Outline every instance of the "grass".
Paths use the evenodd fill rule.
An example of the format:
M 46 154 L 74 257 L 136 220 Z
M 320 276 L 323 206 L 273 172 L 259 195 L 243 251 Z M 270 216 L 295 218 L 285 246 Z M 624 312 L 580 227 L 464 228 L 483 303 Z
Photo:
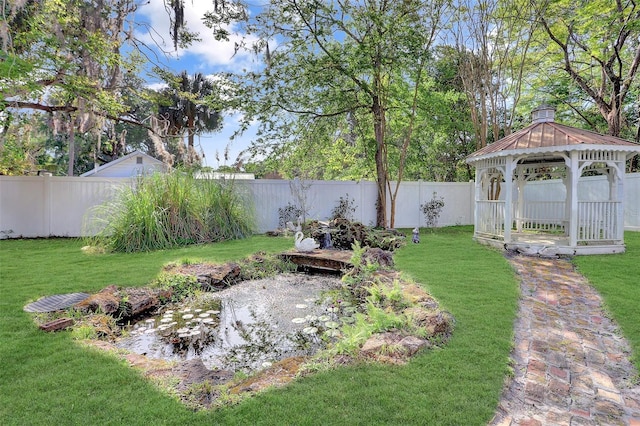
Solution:
M 279 251 L 290 248 L 293 241 L 257 236 L 243 240 L 146 253 L 89 255 L 80 252 L 82 242 L 77 240 L 46 240 L 0 241 L 0 425 L 38 424 L 297 424 L 398 424 L 485 425 L 493 416 L 508 369 L 518 291 L 513 272 L 500 253 L 474 244 L 470 227 L 452 227 L 422 235 L 422 244 L 404 246 L 396 255 L 397 267 L 426 287 L 456 319 L 455 333 L 445 347 L 420 354 L 406 366 L 362 365 L 345 367 L 301 379 L 284 388 L 267 391 L 238 405 L 212 412 L 192 412 L 147 382 L 135 371 L 109 355 L 74 344 L 69 332 L 49 334 L 37 330 L 29 315 L 21 310 L 25 304 L 45 295 L 81 291 L 94 292 L 110 284 L 141 287 L 155 277 L 163 264 L 184 258 L 221 262 L 242 258 L 258 250 Z
M 574 262 L 579 272 L 583 274 L 600 294 L 604 300 L 605 309 L 609 312 L 621 328 L 625 337 L 629 340 L 633 350 L 632 360 L 635 366 L 640 367 L 640 311 L 638 307 L 640 303 L 640 232 L 625 232 L 626 253 L 614 255 L 602 255 L 575 257 Z

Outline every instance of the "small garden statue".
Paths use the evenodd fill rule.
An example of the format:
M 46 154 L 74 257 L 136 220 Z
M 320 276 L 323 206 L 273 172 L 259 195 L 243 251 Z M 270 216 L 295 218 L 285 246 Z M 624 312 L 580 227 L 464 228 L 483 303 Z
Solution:
M 415 227 L 412 232 L 413 235 L 412 240 L 413 243 L 420 243 L 419 231 L 419 227 Z

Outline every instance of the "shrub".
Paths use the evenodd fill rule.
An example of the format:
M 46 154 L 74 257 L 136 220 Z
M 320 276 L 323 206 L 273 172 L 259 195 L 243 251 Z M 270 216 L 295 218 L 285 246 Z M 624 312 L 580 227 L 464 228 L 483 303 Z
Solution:
M 437 225 L 439 217 L 444 206 L 444 198 L 438 196 L 437 192 L 434 192 L 432 199 L 428 202 L 421 205 L 421 209 L 425 217 L 427 227 L 431 228 L 435 228 Z
M 301 221 L 304 214 L 303 209 L 289 202 L 286 206 L 278 209 L 278 213 L 279 227 L 285 229 L 287 222 L 291 222 L 295 224 L 299 221 Z
M 176 302 L 195 295 L 200 288 L 199 284 L 196 277 L 192 275 L 178 274 L 162 272 L 152 283 L 152 287 L 156 287 L 161 289 L 170 291 L 171 297 L 171 301 Z
M 210 179 L 194 179 L 192 175 L 176 171 L 171 173 L 141 177 L 134 186 L 124 186 L 112 201 L 106 203 L 93 210 L 89 224 L 98 228 L 97 232 L 87 232 L 88 235 L 94 234 L 98 236 L 91 239 L 90 244 L 104 247 L 107 251 L 132 252 L 165 249 L 189 244 L 206 243 L 243 238 L 251 235 L 254 225 L 253 211 L 248 198 L 241 193 L 232 181 L 218 181 Z
M 345 197 L 340 197 L 336 206 L 332 210 L 330 219 L 333 220 L 340 218 L 348 219 L 350 222 L 353 218 L 353 213 L 355 213 L 357 207 L 355 204 L 355 199 L 350 199 L 348 194 L 345 194 Z

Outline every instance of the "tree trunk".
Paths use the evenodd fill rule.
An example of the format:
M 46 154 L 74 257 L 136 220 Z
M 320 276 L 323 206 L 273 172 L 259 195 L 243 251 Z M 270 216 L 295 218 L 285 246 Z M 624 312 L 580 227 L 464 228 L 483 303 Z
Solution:
M 387 174 L 384 141 L 384 134 L 385 122 L 384 111 L 380 103 L 380 98 L 376 96 L 374 99 L 372 110 L 374 122 L 374 131 L 376 143 L 376 151 L 375 156 L 377 180 L 377 188 L 378 190 L 376 208 L 376 226 L 386 228 L 387 223 L 386 210 L 387 205 L 386 200 Z
M 607 121 L 608 127 L 608 134 L 612 136 L 619 137 L 621 129 L 621 119 L 619 110 L 614 106 L 609 113 L 605 115 Z
M 75 124 L 72 116 L 70 119 L 70 128 L 68 136 L 69 142 L 69 150 L 68 173 L 67 171 L 68 176 L 74 176 L 75 154 Z

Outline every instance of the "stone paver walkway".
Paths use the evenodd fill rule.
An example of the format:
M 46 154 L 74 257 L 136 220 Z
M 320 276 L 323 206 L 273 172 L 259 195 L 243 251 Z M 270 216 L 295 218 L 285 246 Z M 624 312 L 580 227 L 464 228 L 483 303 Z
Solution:
M 521 297 L 519 314 L 515 327 L 514 376 L 504 392 L 496 415 L 491 424 L 503 426 L 564 425 L 617 425 L 640 426 L 640 385 L 637 371 L 629 361 L 630 349 L 614 323 L 603 312 L 599 295 L 573 267 L 567 260 L 532 257 L 518 255 L 509 257 L 521 279 Z

